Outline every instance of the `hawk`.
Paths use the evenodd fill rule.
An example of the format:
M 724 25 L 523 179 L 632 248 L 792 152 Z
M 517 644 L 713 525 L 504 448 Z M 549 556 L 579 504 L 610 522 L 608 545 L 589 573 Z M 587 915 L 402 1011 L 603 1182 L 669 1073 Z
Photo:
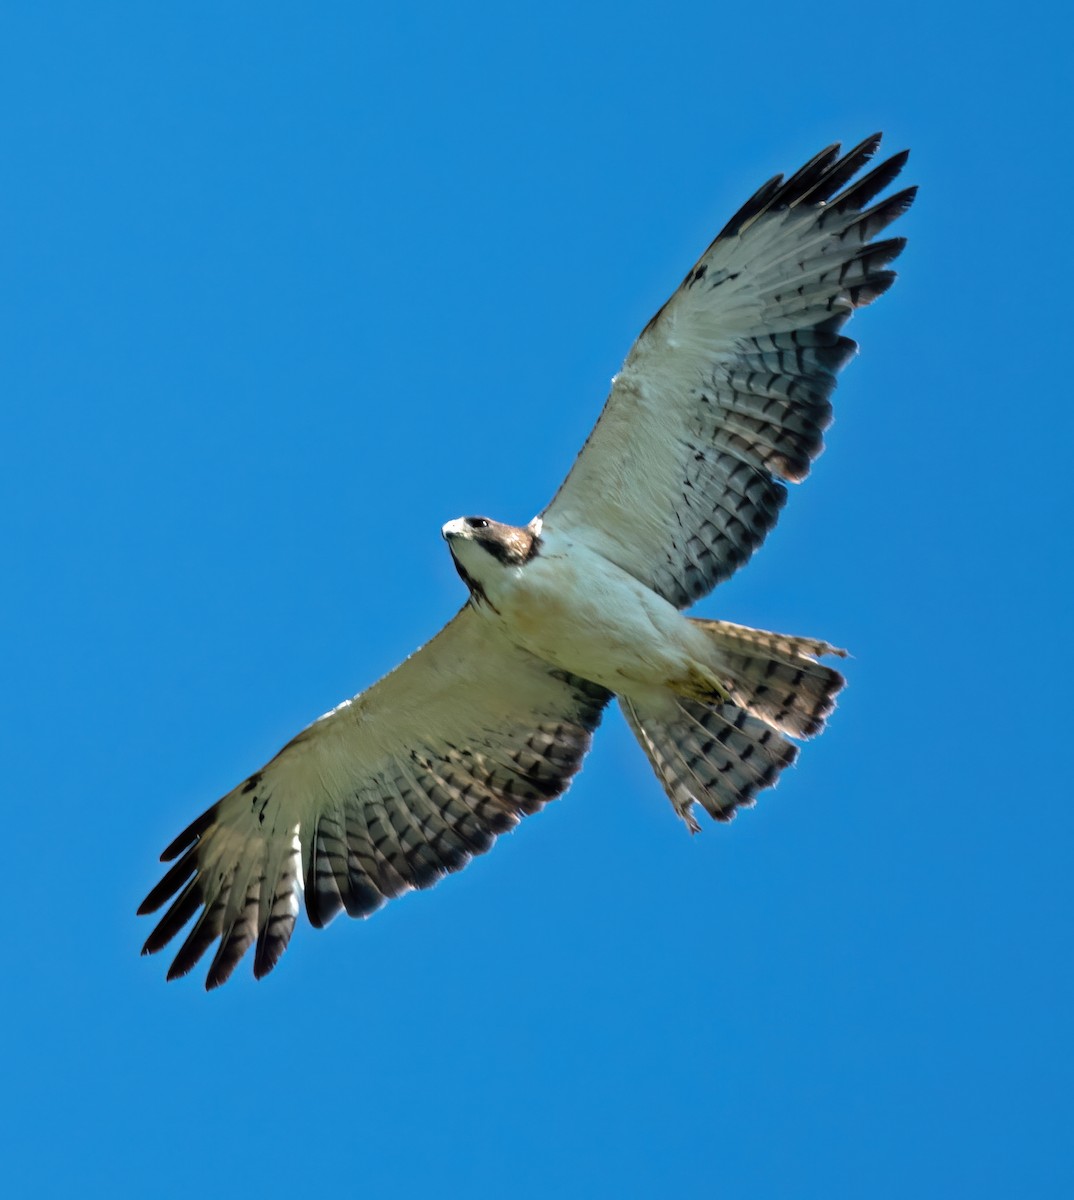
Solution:
M 837 374 L 857 349 L 841 331 L 851 314 L 889 289 L 904 238 L 874 239 L 912 204 L 914 187 L 878 200 L 908 159 L 904 151 L 856 178 L 882 140 L 875 134 L 842 156 L 838 144 L 824 149 L 791 176 L 770 179 L 734 215 L 634 343 L 576 463 L 546 509 L 523 528 L 476 515 L 448 521 L 441 530 L 470 597 L 444 630 L 381 681 L 321 717 L 185 829 L 160 856 L 172 865 L 138 910 L 148 914 L 171 902 L 142 949 L 155 954 L 194 918 L 167 978 L 188 973 L 216 941 L 205 986 L 223 984 L 250 947 L 257 979 L 272 970 L 289 942 L 303 897 L 310 923 L 321 928 L 341 911 L 362 918 L 408 890 L 428 887 L 490 848 L 495 839 L 567 789 L 613 696 L 680 817 L 696 831 L 695 804 L 719 822 L 728 820 L 797 758 L 795 742 L 820 732 L 845 680 L 819 658 L 844 653 L 823 641 L 684 616 L 684 610 L 745 564 L 776 522 L 790 483 L 803 480 L 821 450 Z

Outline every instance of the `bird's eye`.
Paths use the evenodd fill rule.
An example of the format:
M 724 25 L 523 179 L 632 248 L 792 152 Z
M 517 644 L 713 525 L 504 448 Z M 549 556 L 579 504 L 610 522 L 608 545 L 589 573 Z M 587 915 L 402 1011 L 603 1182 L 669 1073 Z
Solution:
M 473 529 L 484 529 L 488 528 L 490 523 L 488 519 L 481 517 L 471 517 L 466 519 L 468 526 Z

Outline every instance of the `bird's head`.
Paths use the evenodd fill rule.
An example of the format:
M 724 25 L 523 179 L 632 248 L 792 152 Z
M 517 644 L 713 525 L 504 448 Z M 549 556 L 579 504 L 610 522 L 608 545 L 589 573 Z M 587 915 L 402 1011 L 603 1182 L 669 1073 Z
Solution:
M 486 599 L 489 586 L 495 584 L 506 570 L 523 566 L 537 554 L 540 543 L 540 518 L 535 519 L 527 527 L 517 527 L 479 516 L 452 519 L 442 527 L 442 535 L 448 543 L 457 570 L 475 597 Z

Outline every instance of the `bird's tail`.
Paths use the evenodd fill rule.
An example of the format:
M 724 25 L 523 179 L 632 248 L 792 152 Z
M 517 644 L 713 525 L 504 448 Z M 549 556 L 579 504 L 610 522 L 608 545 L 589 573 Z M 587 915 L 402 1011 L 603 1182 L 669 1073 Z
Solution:
M 797 758 L 797 747 L 783 735 L 804 739 L 820 732 L 845 681 L 838 672 L 816 661 L 819 655 L 846 653 L 822 641 L 777 634 L 720 621 L 694 620 L 716 643 L 720 667 L 708 697 L 692 686 L 688 695 L 668 690 L 656 694 L 619 696 L 622 710 L 678 813 L 693 832 L 699 828 L 691 810 L 698 801 L 715 820 L 730 820 L 737 807 L 750 804 L 757 792 L 775 783 L 780 772 Z

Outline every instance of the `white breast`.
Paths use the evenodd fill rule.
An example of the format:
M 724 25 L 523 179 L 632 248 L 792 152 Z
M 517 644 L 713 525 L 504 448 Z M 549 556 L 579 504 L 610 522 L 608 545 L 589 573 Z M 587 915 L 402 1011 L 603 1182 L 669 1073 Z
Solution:
M 686 674 L 691 664 L 709 659 L 709 642 L 669 603 L 640 582 L 581 543 L 547 531 L 538 554 L 525 565 L 499 572 L 486 591 L 511 640 L 557 666 L 619 692 L 630 690 L 630 684 L 661 686 Z

